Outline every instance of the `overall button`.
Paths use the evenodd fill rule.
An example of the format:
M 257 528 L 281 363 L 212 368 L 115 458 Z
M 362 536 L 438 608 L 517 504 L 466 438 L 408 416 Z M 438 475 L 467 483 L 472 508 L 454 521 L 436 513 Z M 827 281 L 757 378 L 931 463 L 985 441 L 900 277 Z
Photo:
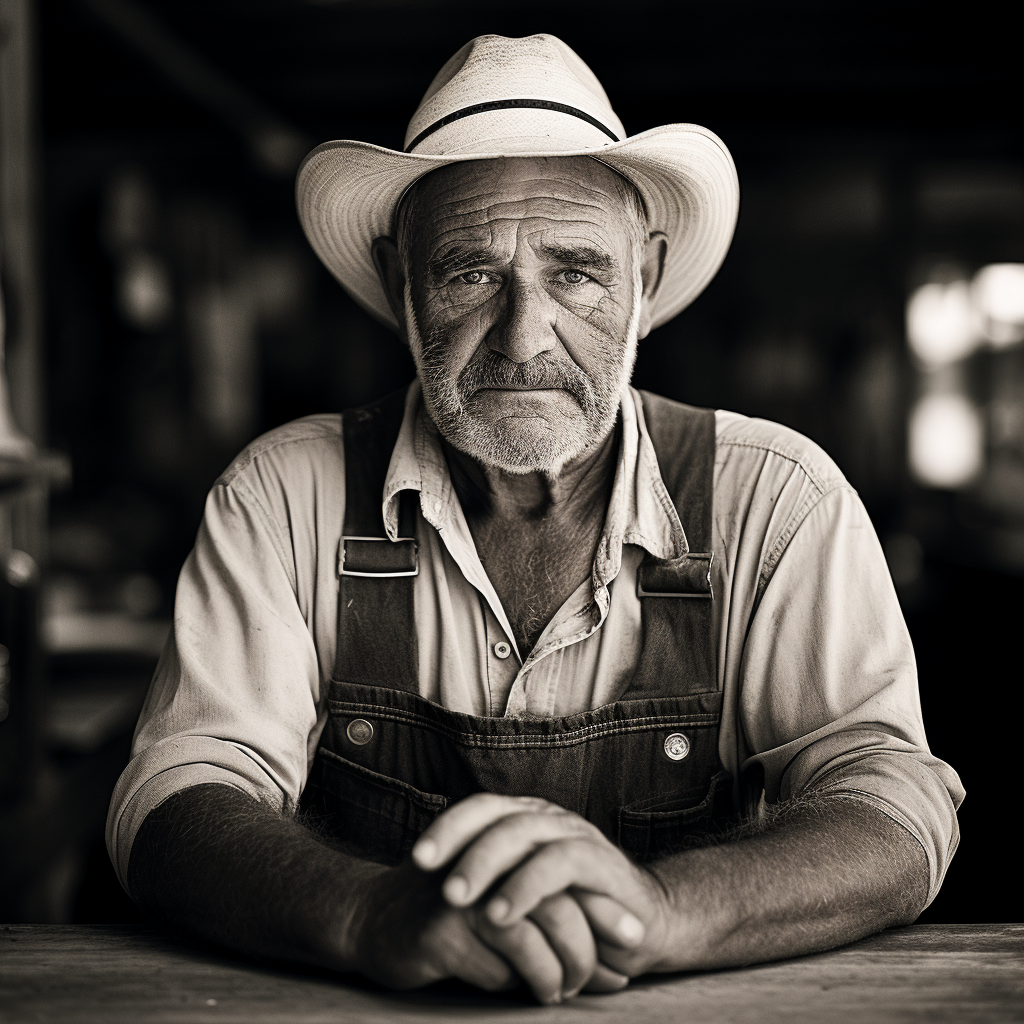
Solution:
M 498 641 L 493 648 L 494 653 L 498 658 L 503 660 L 508 658 L 511 652 L 511 647 L 506 641 Z
M 354 719 L 348 725 L 346 731 L 349 740 L 354 744 L 359 746 L 364 745 L 370 741 L 373 735 L 373 727 L 371 723 L 363 719 Z
M 666 755 L 671 759 L 677 761 L 684 759 L 688 754 L 690 750 L 690 743 L 687 737 L 681 733 L 672 733 L 665 739 L 664 748 Z

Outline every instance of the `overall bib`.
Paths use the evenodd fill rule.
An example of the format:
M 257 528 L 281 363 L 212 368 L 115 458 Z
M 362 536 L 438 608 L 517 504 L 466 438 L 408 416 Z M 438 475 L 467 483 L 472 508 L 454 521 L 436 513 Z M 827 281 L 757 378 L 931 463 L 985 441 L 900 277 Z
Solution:
M 401 493 L 399 542 L 387 541 L 380 508 L 385 478 L 403 415 L 404 393 L 344 415 L 346 497 L 336 662 L 329 692 L 329 715 L 302 799 L 303 808 L 332 839 L 357 856 L 387 864 L 401 862 L 425 827 L 446 807 L 477 791 L 543 797 L 585 817 L 636 861 L 644 862 L 696 843 L 714 822 L 731 814 L 732 780 L 719 761 L 718 738 L 723 694 L 718 690 L 710 576 L 712 495 L 715 437 L 714 414 L 641 392 L 645 417 L 666 485 L 678 511 L 691 553 L 667 562 L 646 555 L 637 574 L 642 617 L 642 652 L 633 678 L 619 701 L 570 717 L 535 719 L 472 716 L 447 710 L 418 694 L 418 650 L 413 611 L 413 583 L 418 570 L 415 536 L 418 495 L 411 490 Z

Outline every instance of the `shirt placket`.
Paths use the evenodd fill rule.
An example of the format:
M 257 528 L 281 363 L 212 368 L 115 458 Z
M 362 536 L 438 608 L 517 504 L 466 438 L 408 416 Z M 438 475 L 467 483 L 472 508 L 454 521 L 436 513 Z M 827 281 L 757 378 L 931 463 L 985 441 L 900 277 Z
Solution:
M 508 636 L 481 594 L 481 610 L 484 617 L 487 647 L 486 663 L 488 699 L 488 715 L 507 714 L 509 698 L 521 671 L 521 663 L 514 644 Z
M 525 661 L 519 652 L 508 618 L 482 564 L 461 507 L 455 495 L 437 438 L 429 436 L 430 429 L 421 408 L 414 435 L 418 480 L 423 518 L 436 530 L 466 580 L 480 594 L 488 648 L 487 655 L 486 703 L 491 715 L 504 704 L 504 717 L 551 717 L 557 698 L 558 677 L 563 660 L 550 656 L 591 636 L 603 623 L 610 605 L 608 588 L 620 569 L 622 544 L 629 542 L 657 548 L 629 527 L 636 514 L 629 496 L 637 484 L 638 440 L 635 409 L 631 394 L 623 401 L 624 430 L 609 517 L 599 543 L 591 577 L 560 608 Z M 661 525 L 665 533 L 675 532 L 667 523 Z

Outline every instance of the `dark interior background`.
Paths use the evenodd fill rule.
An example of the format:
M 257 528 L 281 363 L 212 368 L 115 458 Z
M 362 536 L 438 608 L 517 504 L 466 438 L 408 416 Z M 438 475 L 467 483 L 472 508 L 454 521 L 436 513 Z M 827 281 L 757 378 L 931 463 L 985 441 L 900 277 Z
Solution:
M 923 487 L 908 470 L 907 421 L 924 376 L 907 348 L 904 309 L 916 286 L 971 275 L 984 264 L 1024 261 L 1024 176 L 1017 34 L 995 8 L 889 3 L 590 3 L 584 4 L 302 0 L 41 0 L 36 9 L 46 370 L 42 398 L 47 444 L 71 456 L 73 485 L 52 497 L 44 609 L 54 711 L 49 755 L 66 770 L 86 764 L 76 837 L 56 861 L 39 853 L 33 919 L 135 920 L 110 871 L 100 839 L 106 800 L 127 752 L 133 720 L 171 610 L 176 573 L 191 544 L 209 485 L 246 441 L 293 417 L 362 403 L 408 381 L 413 367 L 394 336 L 357 308 L 310 253 L 294 215 L 293 177 L 301 155 L 321 140 L 352 137 L 400 149 L 407 120 L 434 73 L 467 39 L 482 33 L 559 35 L 595 70 L 630 133 L 678 120 L 706 125 L 726 141 L 738 165 L 743 201 L 734 245 L 718 277 L 692 307 L 642 343 L 634 383 L 678 399 L 779 420 L 820 442 L 860 491 L 885 546 L 918 654 L 922 701 L 933 751 L 958 769 L 969 793 L 960 815 L 963 839 L 944 888 L 923 921 L 1004 921 L 1024 918 L 1018 863 L 1005 822 L 1017 768 L 1021 672 L 1017 656 L 1024 568 L 1024 359 L 1019 345 L 975 351 L 957 370 L 986 424 L 985 466 L 968 486 Z M 99 724 L 83 733 L 84 706 Z

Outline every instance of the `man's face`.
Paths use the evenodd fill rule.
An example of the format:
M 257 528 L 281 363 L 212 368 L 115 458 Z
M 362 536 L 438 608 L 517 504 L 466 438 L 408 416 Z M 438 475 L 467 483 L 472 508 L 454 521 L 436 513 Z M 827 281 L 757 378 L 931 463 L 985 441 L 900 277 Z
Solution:
M 630 377 L 636 349 L 643 228 L 626 184 L 612 170 L 588 158 L 488 160 L 449 166 L 420 181 L 398 238 L 406 272 L 405 311 L 409 342 L 421 378 L 426 408 L 450 444 L 484 463 L 514 473 L 559 472 L 562 466 L 599 446 L 614 426 L 620 393 Z

